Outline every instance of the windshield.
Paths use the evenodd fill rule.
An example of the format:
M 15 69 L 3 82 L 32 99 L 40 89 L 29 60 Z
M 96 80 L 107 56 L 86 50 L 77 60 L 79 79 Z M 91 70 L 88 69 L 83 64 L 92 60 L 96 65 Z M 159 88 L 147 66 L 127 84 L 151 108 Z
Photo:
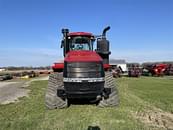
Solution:
M 77 37 L 72 37 L 70 41 L 70 50 L 92 50 L 93 49 L 92 46 L 92 42 L 90 38 L 81 36 L 75 36 Z

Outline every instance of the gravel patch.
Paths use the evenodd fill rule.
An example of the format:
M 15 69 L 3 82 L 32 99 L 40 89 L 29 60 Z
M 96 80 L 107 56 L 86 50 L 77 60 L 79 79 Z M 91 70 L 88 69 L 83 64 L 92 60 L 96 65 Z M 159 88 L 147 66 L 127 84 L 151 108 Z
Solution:
M 19 100 L 18 99 L 18 98 L 27 96 L 28 98 L 28 94 L 30 90 L 26 88 L 30 85 L 31 82 L 35 81 L 44 80 L 48 80 L 48 76 L 45 77 L 40 77 L 32 79 L 28 81 L 24 81 L 10 82 L 5 82 L 7 81 L 0 82 L 0 104 L 6 104 L 13 103 Z

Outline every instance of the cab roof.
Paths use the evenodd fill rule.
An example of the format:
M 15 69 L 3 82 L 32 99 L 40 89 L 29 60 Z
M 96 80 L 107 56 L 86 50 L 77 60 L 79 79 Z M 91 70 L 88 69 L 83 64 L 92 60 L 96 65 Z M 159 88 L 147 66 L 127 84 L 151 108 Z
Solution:
M 71 32 L 67 34 L 69 35 L 67 36 L 83 36 L 92 37 L 94 35 L 92 33 L 86 32 Z

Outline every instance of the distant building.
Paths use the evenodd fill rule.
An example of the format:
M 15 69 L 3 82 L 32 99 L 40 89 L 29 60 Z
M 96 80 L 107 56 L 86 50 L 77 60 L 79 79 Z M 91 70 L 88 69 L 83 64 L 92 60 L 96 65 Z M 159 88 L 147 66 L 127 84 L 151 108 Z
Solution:
M 0 67 L 0 72 L 5 71 L 5 69 L 1 69 Z
M 121 59 L 110 59 L 109 64 L 112 66 L 122 67 L 120 68 L 125 72 L 127 72 L 127 64 L 125 60 Z

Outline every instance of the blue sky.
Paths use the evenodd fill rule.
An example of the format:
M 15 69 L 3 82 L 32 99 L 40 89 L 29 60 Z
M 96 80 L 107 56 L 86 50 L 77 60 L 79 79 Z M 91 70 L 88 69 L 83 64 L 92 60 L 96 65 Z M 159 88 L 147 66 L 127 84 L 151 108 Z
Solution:
M 107 36 L 110 41 L 112 54 L 111 53 L 111 58 L 120 59 L 124 59 L 129 62 L 164 61 L 162 60 L 168 61 L 173 60 L 173 0 L 85 0 L 87 1 L 81 0 L 0 0 L 0 66 L 41 66 L 50 65 L 54 62 L 62 58 L 62 51 L 60 47 L 60 42 L 62 38 L 61 31 L 62 28 L 68 28 L 72 31 L 82 31 L 91 32 L 95 34 L 101 34 L 104 27 L 110 24 L 111 28 Z

